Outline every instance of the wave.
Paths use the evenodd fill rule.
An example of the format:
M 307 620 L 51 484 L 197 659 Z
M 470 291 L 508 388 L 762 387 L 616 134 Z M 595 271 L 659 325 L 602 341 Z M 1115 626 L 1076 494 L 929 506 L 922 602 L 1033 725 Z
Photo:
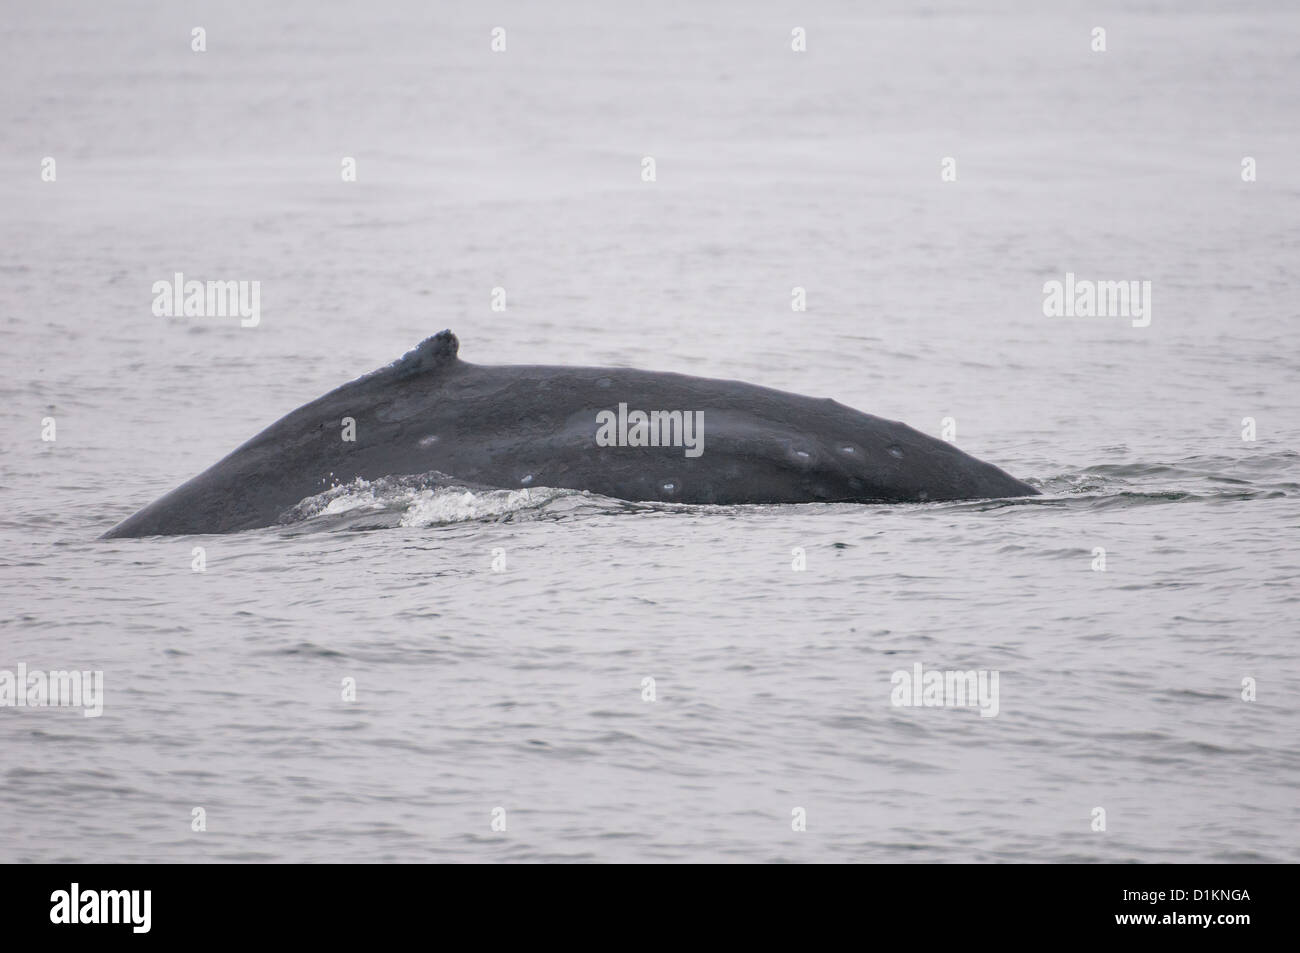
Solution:
M 506 489 L 474 484 L 435 470 L 420 475 L 388 476 L 371 481 L 358 479 L 306 498 L 281 517 L 280 525 L 296 532 L 397 527 L 428 527 L 466 522 L 558 519 L 622 512 L 735 512 L 772 507 L 755 505 L 713 506 L 675 503 L 623 501 L 580 490 L 545 487 Z M 1192 456 L 1176 463 L 1135 462 L 1086 466 L 1028 480 L 1043 496 L 909 505 L 923 508 L 986 509 L 1015 506 L 1083 506 L 1097 509 L 1183 502 L 1225 502 L 1300 496 L 1300 453 L 1281 451 L 1236 458 L 1224 456 Z M 864 504 L 798 504 L 808 510 L 839 511 Z
M 950 507 L 994 508 L 1004 506 L 1036 506 L 1069 505 L 1100 509 L 1183 502 L 1220 503 L 1300 496 L 1300 454 L 1293 451 L 1270 451 L 1235 457 L 1223 455 L 1193 455 L 1173 463 L 1140 461 L 1086 466 L 1028 480 L 1043 496 L 940 504 Z
M 359 478 L 347 484 L 338 484 L 301 501 L 279 519 L 280 526 L 299 531 L 378 529 L 390 527 L 425 527 L 473 521 L 505 521 L 531 519 L 558 518 L 585 511 L 605 511 L 624 508 L 627 504 L 584 491 L 546 487 L 515 489 L 502 489 L 475 484 L 433 470 L 425 474 L 383 477 L 372 481 Z

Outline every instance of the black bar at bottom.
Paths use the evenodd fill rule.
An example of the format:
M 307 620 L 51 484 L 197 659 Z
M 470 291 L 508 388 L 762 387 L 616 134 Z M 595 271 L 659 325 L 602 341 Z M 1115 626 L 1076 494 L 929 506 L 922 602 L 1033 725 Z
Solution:
M 553 871 L 540 882 L 527 870 L 487 873 L 473 867 L 344 865 L 294 866 L 96 866 L 6 866 L 0 907 L 5 939 L 147 941 L 290 939 L 297 944 L 397 937 L 424 926 L 436 927 L 444 938 L 468 929 L 470 937 L 490 939 L 514 929 L 529 933 L 535 941 L 558 936 L 619 944 L 625 939 L 677 944 L 692 922 L 735 933 L 767 934 L 784 926 L 795 932 L 845 929 L 867 941 L 885 926 L 914 934 L 919 944 L 1022 938 L 1168 937 L 1180 943 L 1196 935 L 1226 942 L 1267 937 L 1286 923 L 1294 868 L 1283 866 L 841 866 L 814 874 L 757 873 L 730 866 L 723 875 L 696 867 L 644 869 L 633 874 L 605 867 L 595 885 L 580 871 Z

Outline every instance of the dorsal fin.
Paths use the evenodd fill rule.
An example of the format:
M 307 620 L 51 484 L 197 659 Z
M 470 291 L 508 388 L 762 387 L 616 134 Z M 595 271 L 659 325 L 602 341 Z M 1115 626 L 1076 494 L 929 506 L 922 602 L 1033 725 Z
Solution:
M 426 339 L 394 363 L 393 368 L 401 375 L 415 374 L 433 370 L 457 360 L 459 344 L 458 339 L 448 328 Z

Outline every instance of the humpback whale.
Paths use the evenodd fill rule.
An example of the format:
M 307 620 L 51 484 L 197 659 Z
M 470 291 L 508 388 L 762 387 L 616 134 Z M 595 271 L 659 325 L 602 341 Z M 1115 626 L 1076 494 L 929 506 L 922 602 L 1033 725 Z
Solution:
M 113 527 L 104 538 L 223 533 L 275 525 L 301 501 L 336 484 L 437 471 L 469 484 L 499 488 L 548 487 L 584 490 L 623 500 L 707 504 L 846 502 L 875 503 L 945 501 L 1038 495 L 1034 488 L 944 442 L 905 426 L 836 403 L 740 382 L 621 368 L 473 364 L 460 360 L 457 336 L 444 329 L 392 363 L 340 387 L 286 415 L 209 468 Z

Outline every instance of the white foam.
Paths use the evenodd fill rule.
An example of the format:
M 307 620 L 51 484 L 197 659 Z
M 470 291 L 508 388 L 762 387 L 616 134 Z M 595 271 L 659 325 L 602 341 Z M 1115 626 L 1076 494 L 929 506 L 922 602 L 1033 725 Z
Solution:
M 436 490 L 425 490 L 413 495 L 400 522 L 400 526 L 419 527 L 483 519 L 494 519 L 523 510 L 542 507 L 561 492 L 550 488 L 514 490 L 487 490 L 475 491 L 443 488 Z
M 483 487 L 469 489 L 443 474 L 425 474 L 417 476 L 386 477 L 371 481 L 359 478 L 347 484 L 336 484 L 323 492 L 301 500 L 281 521 L 285 523 L 294 523 L 362 512 L 401 513 L 396 525 L 419 527 L 486 519 L 496 519 L 543 508 L 558 498 L 579 495 L 578 491 L 549 488 L 497 489 Z

